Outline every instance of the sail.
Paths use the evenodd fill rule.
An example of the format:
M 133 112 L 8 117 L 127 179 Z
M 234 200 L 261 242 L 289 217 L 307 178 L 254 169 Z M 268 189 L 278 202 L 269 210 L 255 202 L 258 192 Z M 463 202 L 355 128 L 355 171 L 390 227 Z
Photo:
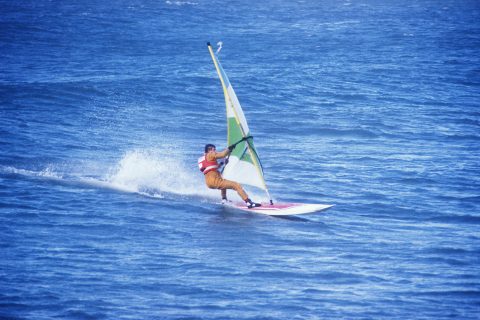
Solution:
M 208 48 L 215 65 L 218 74 L 222 84 L 226 106 L 226 110 L 228 131 L 228 145 L 234 144 L 246 137 L 251 137 L 239 143 L 238 143 L 230 155 L 228 165 L 226 165 L 223 174 L 224 178 L 263 189 L 268 193 L 264 178 L 263 171 L 246 119 L 239 101 L 231 84 L 226 74 L 219 61 L 217 54 L 213 52 L 211 45 L 208 42 Z

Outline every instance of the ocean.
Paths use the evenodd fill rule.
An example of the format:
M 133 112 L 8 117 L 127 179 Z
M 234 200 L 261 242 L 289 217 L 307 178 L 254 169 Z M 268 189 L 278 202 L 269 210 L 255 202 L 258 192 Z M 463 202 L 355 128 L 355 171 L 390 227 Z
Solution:
M 0 319 L 480 319 L 480 5 L 478 1 L 274 0 L 257 1 L 175 0 L 61 1 L 16 1 L 0 0 Z M 223 91 L 205 43 L 224 42 L 219 56 L 241 103 L 264 168 L 266 182 L 275 201 L 335 204 L 325 212 L 280 218 L 229 209 L 221 205 L 219 191 L 207 189 L 196 162 L 207 142 L 226 148 L 226 123 Z M 246 188 L 253 201 L 267 200 L 264 191 Z

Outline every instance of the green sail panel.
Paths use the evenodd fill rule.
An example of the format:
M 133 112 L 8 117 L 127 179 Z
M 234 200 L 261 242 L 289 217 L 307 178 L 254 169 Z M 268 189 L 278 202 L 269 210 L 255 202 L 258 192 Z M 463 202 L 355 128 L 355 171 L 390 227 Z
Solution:
M 228 145 L 231 145 L 239 141 L 243 138 L 241 130 L 237 123 L 236 118 L 228 118 Z M 240 160 L 248 162 L 255 166 L 255 164 L 247 149 L 247 142 L 240 142 L 232 152 L 230 157 L 234 156 L 239 158 Z M 253 142 L 250 138 L 249 145 L 254 151 Z

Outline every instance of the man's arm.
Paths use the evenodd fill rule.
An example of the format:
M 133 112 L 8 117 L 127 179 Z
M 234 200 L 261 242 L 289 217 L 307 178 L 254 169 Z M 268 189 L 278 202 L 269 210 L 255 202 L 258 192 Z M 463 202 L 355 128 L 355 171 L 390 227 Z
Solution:
M 230 154 L 230 153 L 229 149 L 225 149 L 224 151 L 220 152 L 211 152 L 207 154 L 207 160 L 210 161 L 216 160 L 219 159 L 224 158 Z

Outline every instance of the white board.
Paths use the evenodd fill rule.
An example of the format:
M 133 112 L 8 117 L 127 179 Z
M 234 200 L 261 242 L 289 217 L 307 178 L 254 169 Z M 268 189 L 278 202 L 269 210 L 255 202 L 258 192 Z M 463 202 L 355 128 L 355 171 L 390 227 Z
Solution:
M 275 203 L 273 206 L 268 203 L 262 203 L 262 206 L 249 209 L 245 203 L 228 202 L 223 205 L 229 207 L 245 211 L 268 215 L 277 216 L 281 216 L 296 215 L 312 213 L 323 211 L 329 209 L 335 205 L 319 204 L 295 203 Z

